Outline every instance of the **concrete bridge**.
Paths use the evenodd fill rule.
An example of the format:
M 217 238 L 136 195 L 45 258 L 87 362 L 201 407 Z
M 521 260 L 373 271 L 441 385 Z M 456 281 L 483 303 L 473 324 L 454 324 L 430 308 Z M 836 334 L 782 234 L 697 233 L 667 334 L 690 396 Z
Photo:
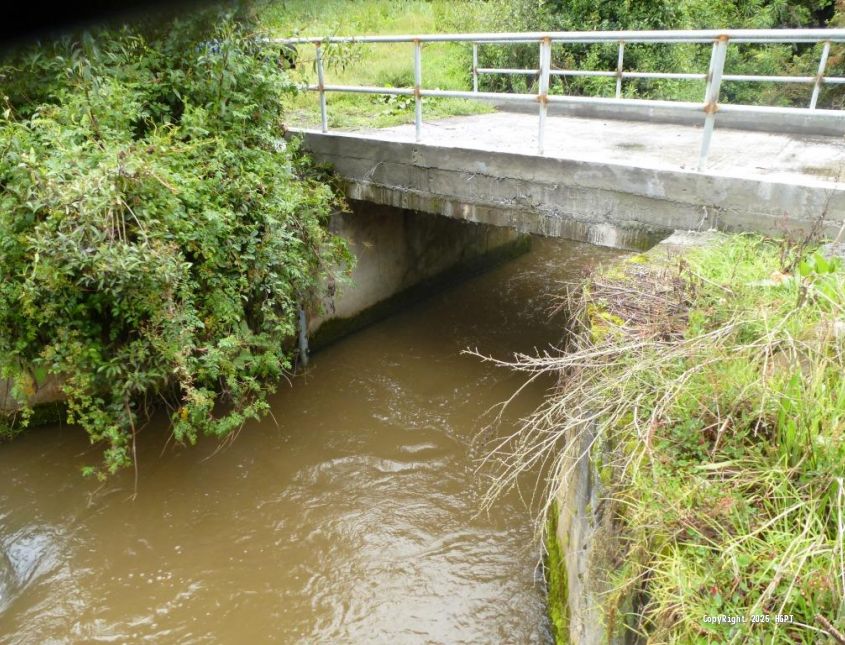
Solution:
M 352 213 L 337 213 L 329 226 L 348 242 L 357 259 L 351 283 L 300 317 L 300 348 L 310 332 L 314 346 L 325 344 L 464 274 L 525 250 L 530 241 L 523 232 L 561 237 L 621 248 L 643 249 L 676 229 L 778 232 L 785 228 L 814 228 L 833 237 L 845 221 L 845 111 L 816 108 L 821 88 L 845 83 L 845 77 L 825 73 L 831 43 L 845 43 L 845 29 L 711 32 L 595 32 L 540 34 L 476 34 L 287 40 L 316 45 L 316 84 L 310 87 L 321 99 L 321 128 L 295 131 L 317 159 L 330 162 L 346 181 L 347 196 L 356 202 Z M 399 88 L 333 86 L 325 83 L 321 52 L 325 43 L 339 42 L 413 42 L 415 87 Z M 326 93 L 336 91 L 414 96 L 415 124 L 356 132 L 328 132 Z M 722 74 L 728 43 L 820 43 L 818 73 L 813 76 L 752 77 Z M 708 72 L 639 72 L 623 68 L 625 43 L 713 43 Z M 467 43 L 473 47 L 472 91 L 424 89 L 421 76 L 422 43 L 452 40 Z M 801 83 L 809 86 L 807 107 L 765 107 L 719 104 L 719 88 L 721 81 Z M 616 72 L 552 69 L 550 45 L 558 43 L 615 43 L 620 50 Z M 704 103 L 623 99 L 622 86 L 628 78 L 673 78 L 705 83 Z M 540 54 L 538 69 L 484 69 L 477 65 L 478 46 L 538 42 Z M 604 98 L 549 94 L 549 78 L 569 75 L 616 77 L 616 97 Z M 497 112 L 437 121 L 422 120 L 425 97 L 456 97 L 487 101 Z M 478 91 L 479 75 L 500 73 L 538 75 L 538 94 L 506 94 Z M 62 399 L 60 379 L 50 378 L 27 399 L 32 406 Z M 0 413 L 20 408 L 9 383 L 0 378 Z M 466 220 L 495 226 L 470 226 Z
M 821 88 L 845 83 L 845 77 L 825 74 L 831 43 L 845 42 L 845 30 L 819 30 L 757 30 L 690 32 L 571 32 L 544 34 L 475 34 L 314 39 L 310 38 L 284 41 L 316 44 L 317 83 L 310 87 L 321 99 L 322 129 L 294 130 L 317 159 L 330 162 L 345 180 L 348 198 L 620 248 L 641 248 L 676 229 L 775 232 L 813 228 L 833 237 L 845 221 L 845 111 L 816 108 Z M 321 47 L 332 42 L 404 42 L 414 43 L 414 88 L 335 86 L 325 83 Z M 416 101 L 414 125 L 353 132 L 328 131 L 325 95 L 337 91 L 412 95 Z M 725 55 L 730 43 L 819 43 L 821 53 L 816 76 L 742 76 L 725 73 Z M 659 73 L 624 70 L 623 61 L 625 43 L 713 43 L 710 66 L 706 73 Z M 428 90 L 421 83 L 422 43 L 448 41 L 468 42 L 473 48 L 473 91 Z M 808 87 L 808 106 L 777 107 L 719 103 L 721 82 L 805 83 Z M 620 61 L 616 71 L 557 70 L 549 66 L 552 43 L 618 43 Z M 705 84 L 702 103 L 621 98 L 622 83 L 628 78 L 680 78 Z M 539 42 L 539 69 L 487 69 L 477 67 L 478 45 Z M 616 98 L 549 95 L 549 78 L 568 75 L 617 77 Z M 431 122 L 422 120 L 426 96 L 473 98 L 493 104 L 497 112 Z M 537 75 L 537 95 L 478 92 L 478 75 L 497 73 Z

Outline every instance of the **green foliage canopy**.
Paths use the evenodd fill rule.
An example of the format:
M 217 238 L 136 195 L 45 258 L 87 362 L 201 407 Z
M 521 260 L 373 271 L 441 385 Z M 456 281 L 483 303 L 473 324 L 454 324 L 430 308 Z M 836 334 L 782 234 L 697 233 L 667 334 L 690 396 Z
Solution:
M 105 444 L 103 475 L 132 462 L 134 435 L 147 413 L 148 403 L 160 396 L 169 401 L 175 439 L 193 444 L 201 433 L 224 438 L 267 410 L 266 394 L 291 366 L 292 354 L 285 341 L 295 333 L 298 306 L 316 295 L 327 274 L 350 261 L 345 245 L 326 231 L 325 222 L 338 200 L 320 172 L 295 146 L 281 141 L 281 97 L 295 91 L 270 50 L 258 44 L 242 15 L 212 11 L 190 18 L 99 31 L 42 45 L 3 61 L 0 129 L 0 376 L 13 380 L 16 397 L 23 401 L 48 374 L 61 378 L 70 420 L 84 427 L 92 441 Z M 25 409 L 16 426 L 25 426 L 30 411 Z

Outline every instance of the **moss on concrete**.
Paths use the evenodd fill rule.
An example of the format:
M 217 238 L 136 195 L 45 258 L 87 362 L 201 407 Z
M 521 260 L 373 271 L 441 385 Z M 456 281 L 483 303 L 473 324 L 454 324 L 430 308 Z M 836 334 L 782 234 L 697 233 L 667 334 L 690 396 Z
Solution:
M 547 522 L 545 539 L 546 553 L 545 560 L 547 591 L 547 608 L 555 643 L 560 644 L 569 643 L 569 617 L 567 572 L 563 558 L 562 550 L 557 538 L 557 530 L 558 510 L 556 504 L 550 509 Z
M 22 425 L 24 417 L 21 412 L 0 412 L 0 441 L 11 439 L 18 435 L 25 427 L 35 427 L 65 422 L 67 411 L 66 404 L 62 401 L 38 404 L 34 406 L 28 418 L 27 426 Z
M 592 341 L 597 344 L 604 342 L 615 330 L 619 330 L 624 326 L 625 322 L 622 318 L 612 313 L 602 306 L 591 303 L 587 307 L 586 311 Z

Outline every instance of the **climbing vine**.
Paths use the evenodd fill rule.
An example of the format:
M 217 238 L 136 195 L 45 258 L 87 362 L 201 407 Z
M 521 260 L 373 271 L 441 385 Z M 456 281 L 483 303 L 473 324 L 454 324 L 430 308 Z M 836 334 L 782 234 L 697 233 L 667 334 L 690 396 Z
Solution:
M 295 91 L 271 49 L 258 43 L 245 12 L 214 10 L 183 18 L 95 31 L 41 45 L 7 58 L 0 65 L 0 273 L 0 376 L 11 381 L 15 397 L 22 402 L 47 378 L 58 378 L 67 401 L 68 421 L 81 425 L 93 441 L 104 446 L 104 462 L 85 471 L 104 476 L 132 463 L 134 437 L 155 401 L 167 401 L 175 439 L 193 444 L 201 434 L 227 437 L 268 410 L 267 395 L 293 363 L 287 340 L 294 334 L 299 304 L 316 296 L 328 273 L 349 266 L 349 254 L 342 242 L 328 233 L 324 224 L 338 199 L 314 164 L 293 144 L 282 141 L 281 97 Z M 7 435 L 26 427 L 31 411 L 25 407 L 1 429 Z

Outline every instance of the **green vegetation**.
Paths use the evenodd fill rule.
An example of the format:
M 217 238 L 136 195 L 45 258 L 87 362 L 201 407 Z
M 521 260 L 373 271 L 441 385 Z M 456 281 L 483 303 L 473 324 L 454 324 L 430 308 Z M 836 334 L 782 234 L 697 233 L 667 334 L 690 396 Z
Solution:
M 788 0 L 772 2 L 764 0 L 650 0 L 631 2 L 581 0 L 514 0 L 508 2 L 486 3 L 491 9 L 480 13 L 479 31 L 572 31 L 607 30 L 822 27 L 842 25 L 845 10 L 832 0 Z M 765 75 L 816 75 L 821 45 L 743 45 L 729 47 L 725 73 Z M 669 45 L 628 44 L 624 53 L 624 69 L 640 71 L 707 73 L 711 45 Z M 807 105 L 811 91 L 808 85 L 723 81 L 721 98 L 725 102 L 776 105 Z M 552 47 L 552 65 L 562 69 L 584 69 L 616 71 L 618 49 L 615 44 L 558 46 Z M 704 93 L 704 81 L 635 79 L 625 81 L 622 93 L 627 97 L 702 101 Z M 536 45 L 484 46 L 479 49 L 479 61 L 482 67 L 511 67 L 536 68 L 538 55 Z M 602 96 L 614 96 L 615 78 L 562 77 L 551 82 L 550 93 Z M 483 89 L 510 90 L 520 92 L 534 89 L 535 76 L 484 76 Z M 820 96 L 819 107 L 842 108 L 845 95 L 838 86 L 828 86 Z M 845 71 L 845 48 L 833 46 L 826 73 L 839 75 Z
M 842 263 L 806 249 L 748 235 L 726 237 L 672 265 L 637 261 L 594 275 L 578 293 L 570 352 L 559 356 L 521 357 L 516 367 L 531 372 L 558 372 L 561 386 L 502 453 L 510 469 L 500 483 L 512 481 L 517 472 L 551 454 L 563 465 L 585 423 L 595 424 L 598 438 L 591 451 L 603 484 L 616 539 L 602 574 L 609 576 L 605 610 L 612 630 L 632 629 L 654 642 L 693 643 L 732 642 L 819 642 L 845 625 L 845 275 Z M 719 625 L 704 619 L 720 615 L 745 617 L 746 622 Z
M 482 2 L 450 2 L 446 0 L 334 0 L 318 3 L 296 0 L 266 5 L 261 17 L 275 36 L 306 36 L 458 32 L 547 31 L 815 27 L 842 25 L 844 12 L 831 0 L 795 0 L 772 2 L 761 0 L 650 0 L 638 2 L 595 2 L 587 0 L 486 0 Z M 413 87 L 412 46 L 407 43 L 331 47 L 326 50 L 327 83 Z M 781 75 L 816 75 L 821 45 L 746 45 L 730 47 L 725 69 L 732 74 Z M 330 127 L 380 127 L 413 121 L 413 98 L 328 93 Z M 706 73 L 710 56 L 710 45 L 659 45 L 629 44 L 625 50 L 625 70 Z M 471 50 L 469 44 L 447 43 L 424 45 L 423 80 L 426 88 L 471 89 Z M 773 105 L 807 105 L 811 89 L 805 84 L 759 83 L 724 81 L 721 100 L 728 102 Z M 617 63 L 617 48 L 614 44 L 553 46 L 553 67 L 613 71 Z M 702 101 L 704 81 L 631 79 L 622 85 L 625 97 Z M 479 48 L 480 66 L 537 68 L 537 45 L 518 45 L 484 45 Z M 558 77 L 552 80 L 551 94 L 614 96 L 615 78 Z M 525 92 L 537 91 L 535 75 L 482 75 L 479 82 L 482 90 Z M 484 104 L 456 99 L 426 99 L 425 119 L 485 111 Z M 291 99 L 289 122 L 293 125 L 317 126 L 319 118 L 316 96 L 300 96 Z M 313 46 L 300 46 L 299 81 L 315 83 Z M 828 86 L 822 90 L 818 107 L 841 108 L 845 95 L 839 86 Z M 828 63 L 828 74 L 845 74 L 845 48 L 833 46 Z
M 0 310 L 0 376 L 13 380 L 16 397 L 23 402 L 50 374 L 61 379 L 70 421 L 80 424 L 105 450 L 102 474 L 133 463 L 135 436 L 153 402 L 162 399 L 170 406 L 175 440 L 192 443 L 202 434 L 231 438 L 246 421 L 267 412 L 266 395 L 291 366 L 293 355 L 284 342 L 295 333 L 298 307 L 311 301 L 330 267 L 343 266 L 349 258 L 342 243 L 328 234 L 323 224 L 338 200 L 323 175 L 297 148 L 278 139 L 283 116 L 280 100 L 296 91 L 274 57 L 255 43 L 247 15 L 212 11 L 189 18 L 105 29 L 40 45 L 2 61 L 3 92 L 0 119 Z M 4 423 L 2 433 L 9 436 L 26 426 L 32 411 L 26 408 Z
M 644 347 L 643 364 L 633 370 L 636 382 L 616 389 L 623 400 L 633 404 L 622 415 L 638 414 L 640 420 L 618 417 L 612 434 L 623 441 L 645 438 L 629 452 L 630 467 L 619 469 L 618 500 L 627 560 L 616 576 L 621 589 L 638 584 L 647 597 L 637 625 L 657 639 L 671 638 L 683 642 L 736 639 L 817 642 L 823 637 L 823 618 L 841 626 L 845 617 L 845 581 L 842 577 L 845 517 L 845 442 L 845 337 L 841 328 L 845 311 L 845 276 L 840 263 L 827 262 L 817 252 L 796 263 L 779 245 L 752 237 L 735 237 L 723 245 L 693 254 L 683 274 L 692 300 L 683 337 L 670 341 L 672 348 Z M 771 616 L 771 622 L 729 626 L 703 623 L 705 615 Z M 774 622 L 777 615 L 789 615 L 787 624 Z
M 269 3 L 262 12 L 261 19 L 271 33 L 278 37 L 341 35 L 436 33 L 472 30 L 480 15 L 489 10 L 487 3 L 457 3 L 446 0 L 332 0 L 316 3 L 305 0 L 295 0 L 282 3 Z M 325 53 L 326 82 L 330 84 L 413 87 L 413 48 L 409 42 L 348 46 L 328 46 Z M 385 96 L 343 93 L 327 93 L 329 126 L 335 128 L 361 128 L 380 127 L 414 122 L 414 98 L 409 96 Z M 467 90 L 471 88 L 471 48 L 467 43 L 425 44 L 422 56 L 422 84 L 429 89 L 454 89 Z M 473 101 L 457 99 L 425 98 L 423 118 L 427 121 L 447 116 L 464 115 L 490 111 L 486 105 Z M 288 125 L 314 127 L 320 122 L 318 101 L 314 93 L 288 97 Z M 313 45 L 300 45 L 296 81 L 316 83 Z

